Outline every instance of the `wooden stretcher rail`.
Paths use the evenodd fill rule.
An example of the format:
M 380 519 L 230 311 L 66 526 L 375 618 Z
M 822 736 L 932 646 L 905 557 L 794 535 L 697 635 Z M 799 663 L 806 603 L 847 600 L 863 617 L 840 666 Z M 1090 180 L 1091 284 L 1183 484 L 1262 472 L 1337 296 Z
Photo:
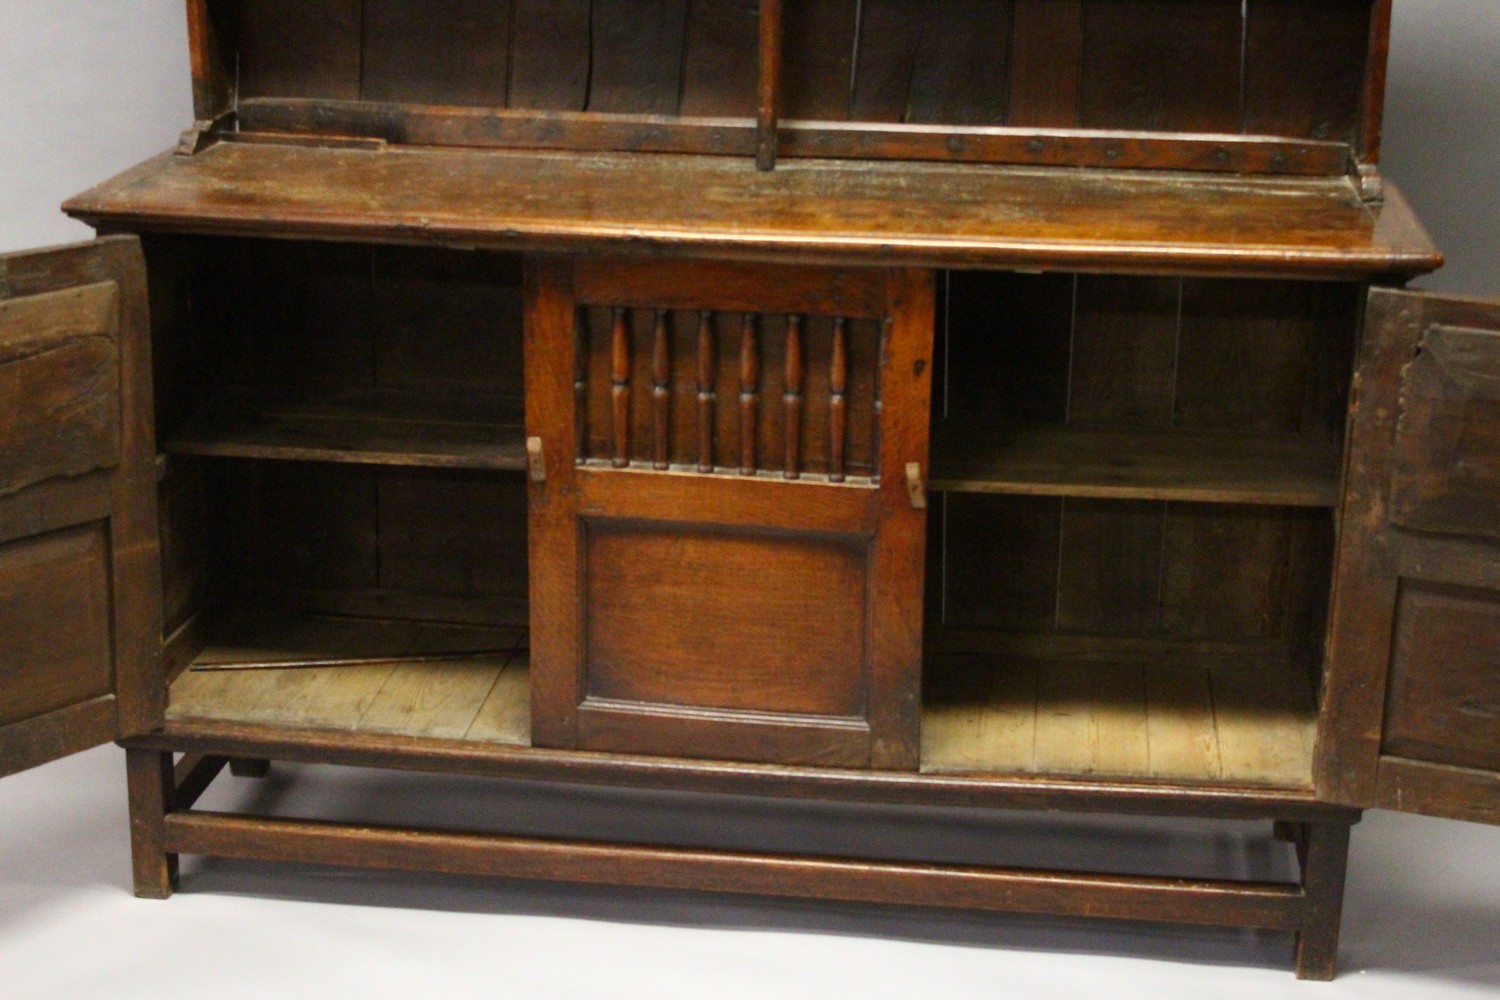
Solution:
M 1197 880 L 834 859 L 434 831 L 179 811 L 166 816 L 166 849 L 173 853 L 258 860 L 614 885 L 1100 918 L 1143 919 L 1185 924 L 1292 930 L 1302 926 L 1306 897 L 1296 884 Z

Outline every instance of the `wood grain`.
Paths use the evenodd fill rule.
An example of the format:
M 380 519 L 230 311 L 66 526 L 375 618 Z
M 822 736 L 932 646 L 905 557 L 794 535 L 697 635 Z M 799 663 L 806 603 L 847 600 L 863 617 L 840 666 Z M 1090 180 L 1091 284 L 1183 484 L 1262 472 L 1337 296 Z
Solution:
M 155 230 L 181 228 L 382 240 L 409 238 L 417 225 L 426 236 L 479 245 L 579 250 L 630 247 L 719 256 L 774 254 L 868 263 L 873 252 L 884 260 L 933 266 L 963 265 L 1205 272 L 1325 276 L 1425 272 L 1441 262 L 1420 229 L 1395 224 L 1410 209 L 1391 197 L 1379 211 L 1368 208 L 1348 180 L 1206 179 L 1192 185 L 1147 171 L 1131 173 L 952 167 L 932 164 L 789 162 L 774 172 L 755 172 L 727 158 L 415 150 L 384 153 L 222 143 L 195 157 L 166 157 L 67 203 L 71 214 L 98 224 Z

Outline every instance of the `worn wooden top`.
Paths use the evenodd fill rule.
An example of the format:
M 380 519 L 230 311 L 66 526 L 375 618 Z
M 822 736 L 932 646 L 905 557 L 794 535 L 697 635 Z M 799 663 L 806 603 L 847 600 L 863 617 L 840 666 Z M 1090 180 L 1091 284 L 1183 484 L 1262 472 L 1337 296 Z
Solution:
M 734 157 L 445 149 L 354 149 L 223 142 L 192 157 L 164 154 L 66 203 L 66 212 L 104 229 L 161 230 L 569 251 L 609 250 L 729 257 L 781 257 L 866 263 L 885 261 L 927 266 L 969 266 L 1337 277 L 1419 274 L 1440 266 L 1441 258 L 1399 194 L 1389 187 L 1384 206 L 1366 205 L 1347 178 L 1255 178 L 1168 173 L 795 159 L 768 173 Z

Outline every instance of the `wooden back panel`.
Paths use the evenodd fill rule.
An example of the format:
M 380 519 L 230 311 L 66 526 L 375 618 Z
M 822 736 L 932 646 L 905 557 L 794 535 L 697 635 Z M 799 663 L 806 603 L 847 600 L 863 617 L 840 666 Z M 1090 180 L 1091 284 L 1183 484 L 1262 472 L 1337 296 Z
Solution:
M 1320 141 L 1357 148 L 1364 162 L 1376 160 L 1390 0 L 858 0 L 788 0 L 781 5 L 780 58 L 763 61 L 778 83 L 785 155 L 880 156 L 1285 172 L 1342 172 L 1348 160 Z M 328 0 L 324 2 L 191 0 L 200 119 L 210 119 L 234 106 L 250 128 L 367 135 L 398 141 L 749 153 L 753 150 L 759 59 L 760 0 Z M 432 108 L 373 116 L 328 101 L 548 113 L 545 121 L 511 115 L 434 125 Z M 1248 153 L 1226 145 L 1190 150 L 1172 135 L 1275 136 L 1287 141 Z M 1067 135 L 986 136 L 972 130 L 1006 126 L 1030 130 L 1107 130 L 1115 142 L 1098 146 Z M 740 119 L 693 131 L 672 131 L 670 119 Z M 955 129 L 968 140 L 893 130 L 892 126 Z M 635 117 L 613 131 L 596 119 L 557 118 L 577 114 Z M 802 126 L 853 122 L 869 135 Z M 316 108 L 275 106 L 290 99 L 318 99 Z

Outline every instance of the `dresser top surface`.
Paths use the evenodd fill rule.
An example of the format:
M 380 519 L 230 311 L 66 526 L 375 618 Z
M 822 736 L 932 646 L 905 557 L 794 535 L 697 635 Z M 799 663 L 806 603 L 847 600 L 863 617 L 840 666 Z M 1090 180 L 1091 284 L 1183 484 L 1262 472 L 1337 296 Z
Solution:
M 1179 173 L 795 159 L 768 173 L 739 158 L 658 154 L 483 151 L 429 148 L 351 149 L 223 141 L 194 156 L 164 154 L 67 202 L 64 210 L 101 228 L 411 243 L 575 252 L 601 251 L 964 267 L 1027 268 L 1348 278 L 1425 273 L 1443 260 L 1395 188 L 1381 206 L 1362 202 L 1350 179 L 1237 177 Z

